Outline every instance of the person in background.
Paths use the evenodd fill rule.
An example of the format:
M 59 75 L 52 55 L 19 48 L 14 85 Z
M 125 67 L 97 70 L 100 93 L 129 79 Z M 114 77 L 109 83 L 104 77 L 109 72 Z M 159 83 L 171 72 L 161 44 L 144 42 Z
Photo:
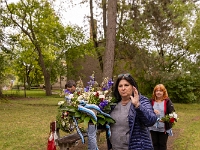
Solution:
M 154 88 L 152 96 L 151 103 L 153 107 L 155 114 L 156 112 L 157 118 L 161 118 L 163 117 L 167 114 L 169 114 L 175 111 L 172 101 L 169 99 L 168 95 L 167 90 L 163 84 L 159 84 L 154 87 Z M 172 124 L 165 122 L 165 123 L 161 120 L 158 119 L 158 122 L 156 123 L 151 127 L 149 127 L 151 135 L 154 148 L 154 150 L 167 150 L 167 143 L 168 137 L 171 132 Z
M 120 74 L 115 84 L 114 91 L 114 96 L 117 101 L 117 105 L 113 107 L 110 114 L 112 118 L 117 122 L 110 125 L 111 137 L 107 132 L 107 140 L 108 150 L 112 149 L 113 150 L 153 150 L 153 146 L 150 133 L 148 127 L 149 127 L 156 123 L 157 117 L 153 110 L 152 106 L 150 103 L 149 99 L 139 93 L 137 84 L 133 77 L 129 73 L 124 74 Z
M 73 80 L 68 80 L 68 81 L 65 86 L 66 91 L 67 89 L 72 95 L 76 90 L 76 82 Z

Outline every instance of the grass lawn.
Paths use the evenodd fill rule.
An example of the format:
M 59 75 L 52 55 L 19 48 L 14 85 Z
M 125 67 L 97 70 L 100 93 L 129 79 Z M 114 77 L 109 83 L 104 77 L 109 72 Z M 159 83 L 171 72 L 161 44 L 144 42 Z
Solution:
M 200 109 L 200 104 L 175 104 L 176 112 L 178 113 L 179 117 L 179 119 L 174 128 L 175 129 L 179 131 L 179 134 L 173 145 L 174 149 L 175 150 L 199 150 L 200 148 L 200 129 L 199 131 L 200 123 L 200 117 L 199 113 Z
M 63 98 L 60 98 L 59 95 L 54 95 L 50 97 L 46 97 L 44 90 L 35 91 L 35 98 L 33 98 L 33 91 L 27 91 L 27 98 L 26 99 L 22 97 L 20 98 L 9 100 L 0 100 L 0 121 L 1 119 L 0 128 L 1 137 L 0 140 L 0 149 L 3 150 L 45 150 L 47 147 L 47 142 L 49 134 L 49 128 L 50 122 L 55 120 L 57 112 L 57 107 L 58 101 L 63 100 Z M 23 91 L 22 93 L 17 93 L 18 96 L 23 95 Z M 13 90 L 13 96 L 16 94 Z
M 49 134 L 49 126 L 50 122 L 55 120 L 57 112 L 57 102 L 64 99 L 60 98 L 58 94 L 46 98 L 44 90 L 33 90 L 31 91 L 27 91 L 27 98 L 23 98 L 23 91 L 6 91 L 6 94 L 4 90 L 4 94 L 13 95 L 13 97 L 17 96 L 21 96 L 21 98 L 8 98 L 0 101 L 0 121 L 1 119 L 0 128 L 1 137 L 0 140 L 0 149 L 5 150 L 45 150 L 47 147 L 47 142 Z M 199 131 L 200 123 L 200 117 L 199 113 L 200 109 L 200 104 L 175 104 L 175 108 L 178 115 L 179 119 L 173 129 L 179 132 L 176 132 L 176 137 L 173 146 L 173 150 L 200 150 L 200 129 Z M 61 135 L 65 135 L 65 134 L 61 132 Z

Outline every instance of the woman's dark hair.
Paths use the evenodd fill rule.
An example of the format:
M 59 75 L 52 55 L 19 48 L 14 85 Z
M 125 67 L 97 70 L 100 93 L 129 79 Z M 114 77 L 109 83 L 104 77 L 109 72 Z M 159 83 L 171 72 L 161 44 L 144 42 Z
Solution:
M 118 75 L 118 77 L 115 83 L 113 94 L 116 99 L 117 103 L 120 101 L 121 101 L 121 97 L 119 93 L 118 88 L 119 82 L 123 79 L 124 79 L 128 82 L 138 90 L 138 86 L 136 82 L 132 76 L 128 73 L 124 74 L 122 74 Z

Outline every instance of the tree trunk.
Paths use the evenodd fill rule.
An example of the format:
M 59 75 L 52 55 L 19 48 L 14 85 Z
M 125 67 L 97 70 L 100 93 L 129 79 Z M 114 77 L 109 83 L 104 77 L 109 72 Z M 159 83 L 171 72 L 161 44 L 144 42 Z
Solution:
M 90 16 L 91 14 L 90 22 L 91 30 L 90 28 L 91 32 L 91 36 L 93 37 L 91 37 L 94 43 L 94 44 L 98 58 L 98 59 L 100 66 L 102 72 L 103 70 L 103 63 L 102 56 L 98 49 L 97 33 L 96 29 L 97 31 L 97 25 L 96 21 L 93 16 L 93 0 L 90 0 Z M 94 22 L 95 20 L 95 24 Z
M 2 86 L 0 84 L 0 98 L 4 97 L 3 96 L 2 90 Z
M 108 0 L 108 15 L 107 13 L 108 23 L 106 35 L 106 47 L 104 61 L 103 73 L 103 77 L 107 77 L 112 78 L 114 62 L 114 52 L 115 48 L 116 34 L 116 29 L 117 7 L 117 0 Z
M 102 0 L 102 4 L 103 14 L 103 25 L 104 35 L 105 40 L 106 38 L 106 0 Z
M 41 52 L 41 48 L 40 47 L 36 47 L 37 51 L 38 51 L 39 59 L 39 64 L 42 69 L 43 74 L 44 76 L 45 86 L 46 96 L 50 96 L 52 94 L 51 89 L 50 77 L 50 73 L 49 72 L 51 71 L 47 71 L 47 69 L 45 65 L 43 57 Z

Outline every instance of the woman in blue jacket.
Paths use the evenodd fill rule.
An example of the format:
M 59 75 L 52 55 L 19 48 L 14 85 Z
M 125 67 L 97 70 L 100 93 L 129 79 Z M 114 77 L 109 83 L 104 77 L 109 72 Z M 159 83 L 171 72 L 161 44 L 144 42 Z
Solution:
M 110 125 L 111 136 L 107 137 L 108 149 L 117 150 L 153 150 L 153 147 L 151 138 L 150 133 L 148 129 L 148 127 L 152 126 L 156 121 L 157 117 L 153 110 L 152 106 L 150 103 L 149 99 L 145 97 L 138 92 L 138 88 L 137 84 L 134 79 L 130 74 L 120 74 L 116 82 L 114 90 L 114 97 L 115 97 L 117 101 L 117 105 L 113 108 L 110 114 L 113 119 L 115 119 L 116 123 Z

